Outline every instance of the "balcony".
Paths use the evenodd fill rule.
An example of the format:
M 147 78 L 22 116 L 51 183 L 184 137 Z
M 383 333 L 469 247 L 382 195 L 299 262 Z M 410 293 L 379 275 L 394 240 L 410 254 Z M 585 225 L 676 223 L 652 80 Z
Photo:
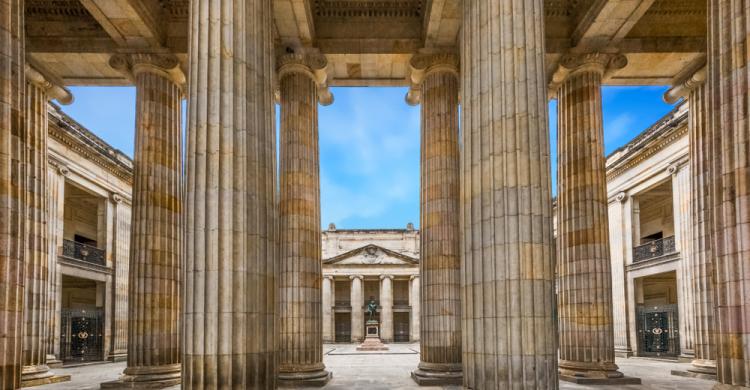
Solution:
M 675 236 L 672 236 L 661 239 L 655 240 L 643 245 L 638 246 L 633 249 L 633 262 L 635 263 L 649 260 L 676 253 Z
M 106 266 L 106 251 L 95 247 L 69 240 L 63 240 L 63 247 L 62 256 L 68 258 L 102 266 Z

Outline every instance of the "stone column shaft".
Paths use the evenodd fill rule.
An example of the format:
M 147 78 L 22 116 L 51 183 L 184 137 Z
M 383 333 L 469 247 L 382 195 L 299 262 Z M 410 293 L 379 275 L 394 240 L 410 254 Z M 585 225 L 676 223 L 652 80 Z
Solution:
M 26 291 L 24 306 L 25 326 L 23 358 L 24 364 L 20 386 L 32 386 L 50 383 L 54 380 L 58 381 L 69 380 L 69 376 L 55 378 L 47 365 L 47 354 L 52 336 L 48 325 L 51 321 L 49 307 L 54 303 L 50 299 L 50 268 L 48 239 L 49 202 L 47 149 L 48 145 L 48 115 L 47 108 L 49 99 L 57 97 L 64 103 L 70 103 L 72 99 L 69 93 L 51 82 L 39 72 L 27 65 L 26 70 L 26 164 L 26 204 L 27 208 L 25 237 Z
M 750 299 L 750 267 L 750 228 L 750 155 L 747 147 L 750 136 L 750 114 L 747 109 L 748 92 L 750 88 L 750 65 L 747 59 L 747 43 L 750 32 L 750 12 L 745 1 L 737 0 L 710 0 L 708 4 L 708 95 L 707 142 L 700 145 L 711 165 L 709 171 L 710 194 L 712 217 L 713 268 L 715 285 L 714 315 L 718 389 L 741 389 L 750 388 Z
M 558 302 L 560 357 L 559 366 L 561 379 L 575 382 L 582 378 L 606 382 L 617 379 L 619 384 L 623 377 L 615 363 L 612 300 L 612 279 L 609 238 L 608 206 L 602 116 L 601 82 L 604 71 L 616 57 L 606 55 L 593 54 L 566 58 L 561 61 L 571 72 L 562 83 L 558 91 L 558 276 Z
M 47 347 L 47 363 L 50 368 L 61 367 L 63 362 L 60 359 L 60 316 L 62 303 L 61 290 L 61 266 L 56 262 L 59 254 L 58 249 L 62 247 L 62 242 L 64 223 L 64 201 L 65 181 L 63 173 L 68 169 L 58 166 L 48 168 L 48 237 L 49 257 L 48 261 L 49 281 L 49 296 L 50 304 L 48 308 L 50 320 L 48 324 L 49 340 Z
M 705 82 L 701 83 L 691 90 L 688 97 L 689 111 L 691 191 L 691 209 L 692 225 L 691 234 L 692 256 L 686 259 L 688 264 L 692 269 L 693 312 L 695 317 L 694 340 L 695 358 L 692 363 L 693 367 L 690 371 L 716 378 L 716 356 L 714 306 L 715 298 L 714 279 L 714 256 L 711 233 L 712 213 L 710 208 L 711 198 L 710 172 L 713 156 L 710 149 L 712 142 L 706 120 L 708 112 Z
M 678 299 L 678 314 L 680 349 L 680 356 L 684 359 L 692 359 L 694 355 L 694 338 L 695 316 L 693 310 L 693 290 L 692 286 L 693 274 L 693 269 L 690 265 L 690 260 L 692 256 L 690 205 L 690 167 L 679 162 L 669 168 L 672 173 L 673 203 L 673 211 L 675 226 L 675 237 L 681 260 L 678 269 L 679 275 L 677 279 Z
M 184 323 L 182 388 L 187 389 L 245 388 L 256 389 L 275 389 L 276 385 L 278 339 L 277 292 L 278 261 L 274 94 L 273 10 L 271 0 L 196 0 L 190 2 L 189 77 L 187 142 L 186 229 L 184 260 L 185 278 L 183 291 Z
M 381 308 L 380 313 L 380 340 L 387 342 L 392 342 L 394 337 L 393 308 L 393 275 L 381 275 L 380 304 Z
M 127 366 L 120 380 L 103 384 L 102 388 L 167 387 L 179 384 L 181 379 L 181 364 L 180 333 L 183 232 L 183 217 L 181 115 L 181 83 L 184 79 L 176 79 L 169 74 L 180 65 L 174 57 L 151 55 L 114 56 L 109 63 L 116 68 L 131 70 L 136 87 L 136 121 L 130 257 L 129 267 L 128 348 Z
M 280 325 L 279 380 L 282 385 L 322 385 L 330 379 L 330 373 L 324 370 L 322 342 L 322 284 L 319 161 L 317 104 L 319 99 L 311 63 L 316 60 L 295 53 L 279 58 L 279 71 L 281 124 L 280 141 L 280 204 L 279 209 L 280 231 Z
M 13 0 L 0 3 L 0 347 L 0 389 L 12 389 L 20 387 L 23 341 L 23 310 L 25 278 L 24 246 L 25 191 L 24 163 L 25 155 L 25 124 L 24 117 L 25 105 L 24 94 L 25 90 L 24 73 L 25 52 L 24 47 L 24 9 L 22 0 Z
M 417 55 L 411 61 L 413 69 L 423 69 L 424 77 L 421 81 L 421 173 L 420 274 L 421 278 L 420 323 L 420 362 L 417 370 L 411 376 L 421 385 L 439 385 L 452 384 L 459 385 L 463 382 L 461 360 L 461 303 L 460 288 L 459 189 L 458 96 L 459 92 L 458 59 L 449 53 L 448 54 Z
M 410 317 L 410 337 L 411 341 L 420 341 L 421 333 L 421 328 L 420 324 L 421 316 L 420 303 L 421 305 L 420 292 L 420 278 L 417 274 L 410 277 L 409 286 L 409 303 L 411 308 Z
M 323 342 L 333 342 L 335 337 L 333 325 L 333 318 L 334 314 L 332 308 L 335 297 L 333 294 L 333 284 L 335 283 L 332 276 L 324 276 L 322 283 L 322 299 L 323 321 L 322 325 L 323 333 Z
M 460 35 L 462 89 L 461 178 L 461 233 L 462 245 L 461 282 L 464 386 L 476 389 L 512 388 L 517 389 L 557 389 L 557 338 L 554 320 L 554 250 L 547 113 L 547 96 L 544 60 L 544 25 L 543 0 L 476 0 L 461 2 L 463 22 Z
M 350 296 L 351 310 L 351 342 L 361 342 L 364 338 L 364 315 L 363 306 L 364 302 L 363 291 L 363 283 L 362 276 L 357 275 L 353 276 L 350 276 L 351 282 Z

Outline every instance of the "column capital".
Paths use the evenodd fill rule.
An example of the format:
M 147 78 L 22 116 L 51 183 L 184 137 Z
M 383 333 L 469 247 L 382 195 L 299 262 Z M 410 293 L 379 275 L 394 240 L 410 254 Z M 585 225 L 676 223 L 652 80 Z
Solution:
M 421 276 L 417 275 L 411 275 L 409 280 L 412 281 L 415 279 L 417 279 Z
M 678 81 L 668 90 L 664 93 L 663 98 L 664 101 L 669 104 L 673 104 L 681 99 L 686 97 L 694 90 L 705 83 L 706 79 L 707 66 L 704 65 L 698 70 L 693 73 L 689 73 L 686 77 L 683 77 Z
M 50 75 L 27 62 L 25 66 L 25 75 L 27 82 L 28 82 L 45 91 L 49 100 L 56 99 L 60 104 L 67 105 L 72 103 L 74 99 L 70 91 L 64 87 L 63 83 L 55 77 Z
M 138 53 L 132 54 L 116 54 L 110 57 L 109 62 L 109 66 L 118 71 L 134 83 L 136 76 L 142 73 L 151 73 L 169 80 L 178 85 L 184 92 L 186 83 L 186 77 L 180 66 L 180 62 L 174 55 L 168 54 Z
M 110 196 L 111 200 L 115 203 L 118 204 L 122 203 L 123 199 L 122 195 L 118 194 L 120 193 L 113 192 Z
M 556 97 L 558 91 L 560 87 L 569 77 L 582 72 L 594 72 L 599 74 L 604 78 L 614 71 L 624 68 L 628 64 L 628 60 L 625 55 L 617 53 L 596 53 L 568 53 L 562 56 L 559 62 L 558 67 L 550 82 L 548 93 L 550 99 Z
M 392 275 L 380 275 L 380 280 L 388 279 L 393 280 L 394 278 L 394 276 Z
M 328 280 L 333 281 L 335 279 L 334 275 L 323 275 L 323 278 Z
M 426 77 L 433 73 L 442 72 L 452 74 L 458 78 L 459 74 L 460 63 L 458 57 L 455 53 L 447 52 L 437 52 L 435 53 L 418 53 L 413 56 L 409 62 L 410 72 L 408 79 L 410 83 L 410 89 L 407 93 L 406 98 L 407 105 L 415 106 L 421 103 L 421 86 Z
M 328 62 L 324 54 L 315 51 L 304 53 L 286 53 L 278 56 L 276 63 L 279 83 L 286 75 L 294 73 L 303 74 L 307 76 L 316 84 L 318 91 L 318 99 L 320 104 L 326 106 L 332 104 L 334 100 L 333 96 L 328 86 L 328 72 L 327 74 Z
M 358 279 L 363 280 L 363 276 L 361 275 L 350 275 L 349 278 L 351 280 Z

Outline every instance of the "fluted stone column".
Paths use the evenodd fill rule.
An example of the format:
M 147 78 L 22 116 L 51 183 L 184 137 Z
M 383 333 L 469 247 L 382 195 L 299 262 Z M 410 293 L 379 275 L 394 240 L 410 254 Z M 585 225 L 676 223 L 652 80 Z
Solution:
M 318 103 L 318 81 L 314 72 L 325 68 L 326 60 L 322 55 L 288 54 L 278 58 L 280 94 L 281 129 L 280 136 L 280 291 L 280 328 L 279 380 L 282 386 L 323 386 L 330 378 L 330 373 L 326 371 L 323 363 L 322 336 L 322 285 L 319 160 L 317 107 Z
M 323 342 L 333 342 L 335 338 L 334 329 L 332 308 L 335 297 L 332 292 L 334 283 L 333 276 L 328 275 L 323 277 L 322 286 L 322 299 L 323 321 L 322 326 L 323 338 Z
M 421 311 L 420 364 L 411 375 L 419 385 L 462 384 L 461 345 L 461 299 L 460 294 L 459 185 L 458 100 L 459 89 L 458 70 L 458 58 L 451 54 L 418 54 L 411 59 L 412 83 L 418 85 L 421 102 L 421 205 L 420 241 Z
M 380 275 L 381 282 L 380 295 L 380 340 L 387 342 L 392 342 L 394 337 L 393 306 L 393 275 Z
M 680 359 L 690 360 L 694 359 L 694 336 L 695 318 L 693 310 L 693 290 L 691 286 L 693 277 L 693 269 L 690 265 L 690 260 L 692 256 L 691 234 L 690 203 L 691 192 L 690 187 L 690 168 L 685 161 L 677 161 L 667 169 L 672 175 L 673 216 L 674 214 L 676 250 L 680 253 L 680 263 L 677 271 L 679 275 L 676 282 L 677 289 Z
M 547 113 L 546 79 L 544 61 L 544 16 L 542 0 L 477 0 L 461 2 L 463 22 L 460 37 L 462 86 L 461 177 L 461 249 L 462 339 L 464 386 L 476 389 L 557 389 L 557 336 L 554 321 L 554 250 Z
M 559 318 L 560 378 L 567 381 L 584 383 L 641 383 L 638 379 L 624 377 L 615 364 L 612 299 L 612 279 L 608 227 L 608 206 L 602 116 L 601 81 L 605 71 L 612 66 L 620 68 L 625 65 L 625 57 L 599 54 L 590 54 L 579 56 L 565 56 L 560 63 L 569 72 L 562 81 L 558 91 L 558 258 L 558 312 Z
M 276 387 L 278 335 L 277 296 L 278 257 L 275 138 L 273 18 L 271 0 L 193 0 L 190 11 L 187 149 L 186 156 L 187 168 L 183 304 L 184 318 L 182 388 L 187 389 L 245 388 L 254 389 L 272 389 Z
M 673 371 L 673 374 L 693 376 L 712 380 L 716 380 L 716 348 L 714 336 L 715 327 L 714 312 L 715 291 L 713 278 L 714 272 L 714 256 L 711 229 L 712 222 L 710 169 L 715 159 L 711 149 L 712 141 L 707 122 L 708 112 L 706 80 L 707 72 L 703 67 L 674 86 L 664 94 L 664 99 L 668 104 L 673 104 L 685 97 L 689 105 L 688 118 L 690 152 L 689 165 L 690 176 L 689 187 L 686 192 L 690 193 L 690 214 L 691 225 L 689 242 L 691 254 L 682 258 L 683 266 L 691 271 L 691 278 L 687 280 L 692 296 L 692 311 L 694 319 L 693 338 L 694 357 L 691 368 L 686 371 Z
M 420 321 L 421 317 L 420 302 L 420 277 L 417 275 L 411 275 L 409 283 L 409 303 L 411 308 L 410 317 L 410 337 L 411 341 L 420 341 Z
M 363 307 L 364 303 L 363 290 L 363 277 L 360 275 L 350 275 L 351 285 L 350 293 L 351 313 L 351 342 L 361 342 L 364 338 L 364 314 Z
M 101 388 L 157 388 L 178 385 L 181 380 L 181 363 L 180 333 L 183 236 L 183 219 L 181 113 L 182 86 L 185 81 L 176 58 L 164 55 L 116 55 L 110 61 L 110 65 L 132 77 L 136 87 L 136 121 L 130 257 L 129 271 L 128 362 L 123 375 L 118 381 L 103 383 Z
M 21 378 L 23 339 L 23 308 L 25 279 L 24 254 L 26 238 L 24 234 L 25 200 L 25 130 L 24 69 L 25 65 L 24 34 L 24 9 L 22 0 L 11 0 L 0 3 L 0 347 L 0 390 L 19 388 Z
M 25 69 L 26 79 L 26 125 L 25 129 L 26 143 L 26 202 L 27 208 L 25 242 L 26 289 L 24 307 L 24 342 L 21 387 L 27 387 L 69 380 L 71 376 L 56 376 L 47 366 L 47 354 L 52 336 L 48 325 L 51 321 L 49 307 L 54 304 L 49 293 L 50 285 L 48 231 L 49 210 L 48 163 L 47 159 L 48 137 L 48 114 L 47 109 L 49 100 L 55 98 L 65 104 L 72 102 L 72 95 L 49 77 L 44 75 L 27 64 Z
M 750 134 L 750 113 L 747 108 L 748 92 L 750 88 L 750 65 L 747 58 L 747 43 L 750 32 L 750 10 L 744 0 L 713 0 L 708 2 L 708 95 L 707 142 L 697 145 L 705 153 L 710 164 L 710 196 L 712 211 L 715 296 L 715 334 L 718 385 L 714 389 L 750 389 L 750 296 L 750 271 L 747 266 L 750 262 L 750 156 L 747 145 Z
M 50 304 L 48 308 L 50 321 L 48 324 L 49 340 L 47 344 L 47 365 L 51 368 L 60 368 L 63 364 L 60 353 L 60 342 L 61 320 L 60 316 L 62 304 L 61 294 L 62 284 L 61 266 L 57 260 L 62 243 L 64 228 L 64 218 L 65 176 L 68 172 L 68 168 L 61 165 L 52 165 L 48 170 L 48 236 L 49 256 L 48 260 Z

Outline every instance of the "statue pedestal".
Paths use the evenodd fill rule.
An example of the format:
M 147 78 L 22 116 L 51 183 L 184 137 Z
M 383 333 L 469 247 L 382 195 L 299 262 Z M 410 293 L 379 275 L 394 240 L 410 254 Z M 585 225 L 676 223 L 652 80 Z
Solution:
M 378 321 L 374 320 L 368 320 L 366 323 L 366 336 L 364 341 L 361 345 L 357 347 L 357 351 L 386 351 L 390 349 L 382 343 L 379 336 L 379 325 Z

